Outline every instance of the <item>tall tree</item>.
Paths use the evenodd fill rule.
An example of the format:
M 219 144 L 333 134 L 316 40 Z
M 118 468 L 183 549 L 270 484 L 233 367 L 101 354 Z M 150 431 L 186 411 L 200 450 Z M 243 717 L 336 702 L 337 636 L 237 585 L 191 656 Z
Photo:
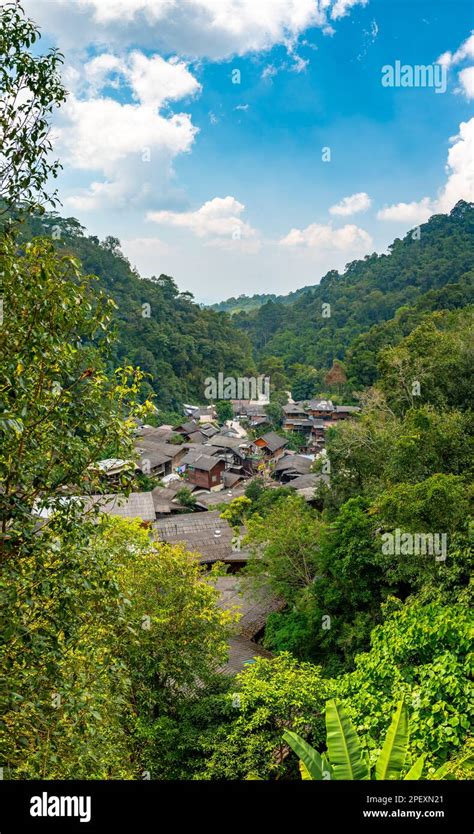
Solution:
M 50 136 L 51 113 L 65 100 L 66 92 L 60 80 L 59 69 L 63 59 L 61 54 L 55 49 L 51 49 L 46 55 L 33 55 L 32 48 L 40 35 L 36 25 L 26 17 L 19 0 L 0 5 L 0 201 L 9 206 L 30 208 L 46 202 L 56 203 L 56 192 L 49 193 L 47 183 L 49 177 L 56 178 L 60 167 L 59 161 L 49 159 L 52 148 Z

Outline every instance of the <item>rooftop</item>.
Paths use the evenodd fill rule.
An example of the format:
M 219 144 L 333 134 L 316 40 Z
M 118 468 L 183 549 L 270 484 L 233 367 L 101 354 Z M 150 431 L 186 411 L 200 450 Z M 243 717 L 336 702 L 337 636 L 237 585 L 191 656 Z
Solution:
M 220 518 L 220 511 L 212 510 L 207 512 L 189 513 L 169 519 L 159 519 L 153 526 L 157 536 L 161 540 L 173 544 L 181 543 L 188 550 L 199 554 L 202 562 L 207 563 L 218 561 L 225 561 L 229 562 L 244 561 L 248 560 L 248 552 L 235 550 L 232 545 L 235 545 L 234 532 L 226 520 Z
M 94 508 L 98 509 L 100 513 L 132 519 L 139 518 L 145 521 L 155 521 L 156 516 L 152 493 L 148 492 L 138 493 L 133 492 L 127 497 L 115 494 L 83 496 L 80 500 L 84 501 L 84 512 L 87 512 Z

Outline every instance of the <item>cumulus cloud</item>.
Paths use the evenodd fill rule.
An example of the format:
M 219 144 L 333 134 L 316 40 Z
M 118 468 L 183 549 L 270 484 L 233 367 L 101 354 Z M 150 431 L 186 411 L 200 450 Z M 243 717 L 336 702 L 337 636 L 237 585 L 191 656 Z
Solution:
M 329 212 L 334 215 L 343 216 L 348 216 L 365 211 L 370 207 L 372 201 L 368 194 L 364 192 L 359 192 L 352 195 L 344 197 L 341 201 L 330 208 Z
M 448 51 L 444 53 L 438 58 L 437 62 L 449 68 L 451 66 L 461 63 L 467 59 L 474 59 L 474 31 L 461 45 L 454 53 Z
M 65 163 L 76 169 L 101 173 L 104 179 L 95 181 L 87 188 L 66 198 L 66 203 L 75 209 L 94 210 L 112 204 L 119 206 L 132 197 L 135 202 L 152 198 L 158 187 L 164 192 L 173 175 L 173 159 L 179 154 L 189 151 L 198 130 L 187 113 L 163 114 L 159 109 L 170 102 L 200 92 L 200 85 L 183 62 L 176 59 L 165 60 L 159 55 L 148 57 L 135 50 L 125 60 L 105 52 L 85 64 L 80 80 L 76 79 L 76 92 L 71 93 L 59 115 L 59 120 L 54 132 L 55 143 Z M 127 87 L 132 101 L 124 103 L 103 93 L 109 87 Z
M 467 122 L 461 122 L 458 135 L 452 138 L 452 145 L 449 151 L 446 169 L 448 176 L 447 181 L 441 192 L 437 201 L 437 212 L 449 212 L 460 198 L 469 202 L 474 201 L 474 117 Z
M 425 197 L 420 200 L 409 203 L 399 203 L 381 209 L 377 214 L 377 218 L 381 220 L 413 223 L 417 224 L 425 222 L 432 214 L 449 212 L 458 201 L 462 199 L 468 202 L 474 201 L 474 118 L 460 124 L 459 133 L 451 139 L 452 145 L 449 151 L 446 167 L 447 181 L 440 191 L 436 198 Z
M 468 100 L 474 99 L 474 66 L 472 66 L 464 69 L 459 73 L 458 78 L 460 85 L 460 90 Z
M 474 60 L 474 31 L 471 34 L 454 53 L 448 51 L 444 53 L 438 58 L 438 62 L 448 69 L 459 65 L 468 60 Z M 474 99 L 474 66 L 470 66 L 461 70 L 458 74 L 459 87 L 455 89 L 455 92 L 460 92 L 469 100 Z
M 341 228 L 335 229 L 330 225 L 312 224 L 303 229 L 293 228 L 285 237 L 280 240 L 280 245 L 290 247 L 301 247 L 322 250 L 350 251 L 354 252 L 363 250 L 367 251 L 372 245 L 372 238 L 366 231 L 352 224 L 348 224 Z
M 330 34 L 329 17 L 335 20 L 345 16 L 354 5 L 366 5 L 367 0 L 56 0 L 52 3 L 41 0 L 26 0 L 26 9 L 46 30 L 60 36 L 64 47 L 73 47 L 79 40 L 100 43 L 135 43 L 144 48 L 174 52 L 192 57 L 206 57 L 219 60 L 234 54 L 241 55 L 251 52 L 267 50 L 278 44 L 292 45 L 307 28 L 318 27 Z
M 252 242 L 252 252 L 258 244 L 258 236 L 256 230 L 239 216 L 245 211 L 245 206 L 230 195 L 223 198 L 216 197 L 206 202 L 197 210 L 184 212 L 180 212 L 164 210 L 148 212 L 147 219 L 160 224 L 190 230 L 197 238 L 208 238 L 211 245 L 218 245 L 230 246 L 241 241 Z
M 416 224 L 425 222 L 434 213 L 432 201 L 427 196 L 419 201 L 414 201 L 410 203 L 402 202 L 388 206 L 378 211 L 377 218 L 385 221 L 406 222 Z

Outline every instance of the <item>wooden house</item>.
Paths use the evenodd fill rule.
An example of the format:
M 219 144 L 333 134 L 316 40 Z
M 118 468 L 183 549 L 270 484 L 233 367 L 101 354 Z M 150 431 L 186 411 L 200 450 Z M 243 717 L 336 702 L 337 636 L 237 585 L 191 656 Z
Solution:
M 222 476 L 226 466 L 225 461 L 219 458 L 204 454 L 201 454 L 194 458 L 192 462 L 187 465 L 186 470 L 186 476 L 188 481 L 198 487 L 210 490 L 222 485 Z

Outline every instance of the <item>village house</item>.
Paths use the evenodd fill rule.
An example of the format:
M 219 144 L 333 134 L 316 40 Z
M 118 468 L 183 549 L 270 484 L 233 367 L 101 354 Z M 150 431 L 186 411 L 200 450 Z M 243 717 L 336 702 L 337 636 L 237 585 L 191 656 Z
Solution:
M 249 553 L 240 546 L 241 539 L 237 536 L 227 520 L 220 518 L 220 510 L 211 510 L 206 512 L 190 513 L 176 516 L 170 519 L 157 520 L 153 526 L 157 539 L 172 544 L 180 544 L 187 550 L 197 554 L 202 564 L 211 564 L 217 561 L 221 561 L 228 565 L 230 570 L 236 570 L 245 564 L 249 557 Z
M 127 496 L 119 494 L 98 494 L 87 496 L 81 496 L 76 499 L 83 503 L 83 511 L 84 515 L 95 513 L 116 516 L 126 519 L 140 519 L 144 522 L 154 522 L 156 517 L 153 500 L 151 492 L 132 492 Z
M 119 484 L 122 476 L 135 470 L 135 466 L 134 462 L 116 458 L 112 458 L 99 461 L 90 465 L 89 470 L 94 473 L 105 479 L 112 484 Z
M 342 420 L 351 417 L 360 413 L 360 407 L 343 405 L 339 405 L 335 407 L 335 410 L 332 415 L 332 420 Z
M 216 411 L 214 405 L 204 406 L 196 406 L 184 403 L 183 408 L 185 415 L 195 420 L 193 421 L 206 423 L 214 421 L 216 418 Z
M 189 463 L 186 467 L 186 478 L 190 483 L 202 488 L 210 490 L 214 489 L 222 485 L 222 476 L 226 466 L 225 461 L 219 458 L 204 454 L 200 454 Z
M 268 459 L 277 460 L 284 452 L 285 447 L 288 442 L 284 437 L 282 437 L 275 432 L 269 432 L 257 439 L 252 444 L 256 451 L 260 451 Z
M 307 411 L 311 416 L 326 419 L 331 419 L 333 413 L 335 408 L 331 400 L 319 399 L 311 399 L 307 406 Z
M 310 458 L 302 455 L 287 453 L 279 459 L 275 465 L 273 473 L 273 477 L 277 479 L 282 483 L 286 483 L 301 475 L 309 474 L 313 462 Z

